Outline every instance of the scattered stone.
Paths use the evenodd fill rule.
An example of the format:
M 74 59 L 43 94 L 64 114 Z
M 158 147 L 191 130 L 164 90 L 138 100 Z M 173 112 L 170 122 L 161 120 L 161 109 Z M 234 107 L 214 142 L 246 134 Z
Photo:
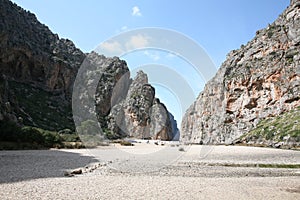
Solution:
M 82 174 L 82 169 L 76 169 L 72 171 L 71 174 L 76 175 Z
M 184 152 L 186 150 L 182 147 L 181 147 L 177 150 Z
M 69 177 L 73 177 L 75 175 L 70 173 L 71 172 L 64 172 L 64 176 Z

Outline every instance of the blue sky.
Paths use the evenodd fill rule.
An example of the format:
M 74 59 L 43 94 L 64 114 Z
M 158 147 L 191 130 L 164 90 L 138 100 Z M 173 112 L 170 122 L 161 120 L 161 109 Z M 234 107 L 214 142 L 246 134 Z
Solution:
M 121 32 L 143 27 L 157 27 L 171 29 L 180 32 L 196 41 L 205 50 L 217 67 L 224 61 L 228 52 L 241 46 L 241 44 L 245 44 L 254 37 L 256 31 L 265 27 L 276 19 L 289 4 L 290 0 L 228 0 L 224 1 L 218 0 L 192 0 L 182 1 L 160 0 L 94 0 L 46 0 L 42 1 L 30 0 L 12 0 L 22 7 L 36 14 L 38 19 L 61 37 L 70 39 L 75 43 L 77 47 L 86 52 L 93 50 L 102 42 Z M 189 64 L 177 58 L 167 60 L 169 53 L 149 50 L 129 55 L 122 57 L 127 61 L 130 68 L 133 69 L 137 66 L 146 63 L 154 63 L 168 65 L 172 65 L 183 68 L 188 66 Z M 171 92 L 158 87 L 156 90 L 158 95 L 171 111 L 179 122 L 182 114 L 176 102 L 176 95 L 172 96 Z M 191 78 L 190 83 L 196 96 L 202 90 L 205 80 L 198 79 L 194 74 L 187 71 L 185 76 Z M 178 72 L 183 74 L 183 70 Z
M 194 39 L 203 46 L 218 66 L 225 58 L 225 56 L 230 50 L 239 48 L 241 44 L 245 43 L 254 37 L 256 30 L 263 28 L 275 20 L 278 16 L 289 4 L 289 0 L 228 0 L 224 1 L 218 0 L 192 0 L 182 1 L 160 0 L 97 0 L 46 0 L 42 1 L 30 0 L 12 0 L 16 3 L 26 9 L 31 11 L 36 14 L 39 20 L 47 25 L 53 32 L 58 33 L 60 37 L 69 38 L 83 51 L 88 52 L 95 48 L 99 43 L 116 34 L 124 28 L 131 29 L 142 27 L 161 27 L 175 30 L 183 33 Z M 132 10 L 135 6 L 139 8 L 141 16 L 132 16 Z

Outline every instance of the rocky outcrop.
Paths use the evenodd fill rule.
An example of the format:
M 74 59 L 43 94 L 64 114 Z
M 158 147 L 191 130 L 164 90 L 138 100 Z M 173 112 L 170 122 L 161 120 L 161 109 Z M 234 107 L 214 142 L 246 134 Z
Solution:
M 128 135 L 137 138 L 150 138 L 150 127 L 151 117 L 150 110 L 153 104 L 155 96 L 155 90 L 148 82 L 148 78 L 146 74 L 141 71 L 139 71 L 136 76 L 131 85 L 129 89 L 128 94 L 123 104 L 124 108 L 125 129 Z M 157 106 L 156 109 L 160 109 Z
M 9 85 L 9 92 L 14 94 L 14 103 L 8 98 L 6 104 L 10 104 L 16 118 L 22 118 L 25 125 L 29 125 L 51 130 L 57 130 L 67 128 L 74 129 L 71 108 L 71 97 L 73 84 L 78 70 L 85 56 L 69 39 L 59 39 L 58 35 L 52 33 L 47 26 L 41 24 L 33 14 L 25 10 L 8 0 L 0 0 L 0 73 L 6 77 L 7 84 Z
M 107 129 L 107 116 L 109 115 L 111 108 L 117 104 L 125 98 L 131 82 L 129 69 L 128 68 L 126 62 L 116 57 L 112 58 L 107 58 L 103 56 L 100 56 L 94 52 L 93 52 L 87 56 L 90 57 L 95 57 L 92 63 L 97 65 L 100 72 L 99 76 L 101 76 L 99 82 L 95 84 L 97 84 L 96 97 L 95 96 L 96 106 L 96 111 L 98 120 L 100 123 L 102 128 Z M 91 79 L 87 80 L 91 82 Z
M 101 127 L 103 136 L 109 139 L 117 139 L 126 137 L 168 140 L 172 140 L 175 134 L 179 132 L 175 121 L 170 115 L 165 105 L 161 103 L 159 99 L 155 97 L 155 89 L 149 84 L 147 75 L 143 72 L 139 71 L 133 81 L 130 77 L 130 72 L 125 61 L 121 60 L 116 57 L 110 58 L 93 52 L 88 54 L 77 77 L 75 94 L 73 97 L 73 105 L 81 107 L 76 112 L 77 123 L 80 127 L 83 124 L 94 124 L 93 127 L 99 122 Z M 90 130 L 91 134 L 95 134 L 96 130 Z
M 257 31 L 255 38 L 246 45 L 242 45 L 241 49 L 232 51 L 228 55 L 226 60 L 222 65 L 213 79 L 208 82 L 205 87 L 191 107 L 187 110 L 182 122 L 181 133 L 181 140 L 186 142 L 205 143 L 229 143 L 256 127 L 259 122 L 263 119 L 275 116 L 294 109 L 300 105 L 300 55 L 299 51 L 300 47 L 300 4 L 299 0 L 292 0 L 291 4 L 275 22 L 271 24 L 265 29 Z
M 172 128 L 172 123 L 167 109 L 164 104 L 162 104 L 158 98 L 155 98 L 153 104 L 151 108 L 150 117 L 150 137 L 156 139 L 169 140 L 173 140 L 174 131 Z
M 148 82 L 148 78 L 146 74 L 139 70 L 129 89 L 128 94 L 124 103 L 124 115 L 126 132 L 128 133 L 130 137 L 141 138 L 147 138 L 167 140 L 172 140 L 173 138 L 172 129 L 170 120 L 167 109 L 164 104 L 162 104 L 158 98 L 155 98 L 155 90 Z
M 149 84 L 147 75 L 143 72 L 139 71 L 133 81 L 129 77 L 129 73 L 126 65 L 122 67 L 120 70 L 116 70 L 124 76 L 112 76 L 106 73 L 102 75 L 103 79 L 107 80 L 106 76 L 111 77 L 116 77 L 109 81 L 99 82 L 97 89 L 98 93 L 95 95 L 98 97 L 102 96 L 101 100 L 105 100 L 109 104 L 100 104 L 105 106 L 110 105 L 110 107 L 103 109 L 98 109 L 97 113 L 102 128 L 107 137 L 111 139 L 126 137 L 141 138 L 154 139 L 169 140 L 173 140 L 173 131 L 167 108 L 160 102 L 158 98 L 155 98 L 155 89 Z
M 166 140 L 172 139 L 172 131 L 171 122 L 166 107 L 155 98 L 155 90 L 148 82 L 147 75 L 141 72 L 132 81 L 126 62 L 116 57 L 107 58 L 94 52 L 83 54 L 69 39 L 59 39 L 58 35 L 52 33 L 47 26 L 41 24 L 33 14 L 24 10 L 8 0 L 0 0 L 0 73 L 6 77 L 0 80 L 0 120 L 10 119 L 16 122 L 19 117 L 24 124 L 51 130 L 58 130 L 66 128 L 74 129 L 71 109 L 73 85 L 79 69 L 82 64 L 91 68 L 86 74 L 80 74 L 83 82 L 73 100 L 74 105 L 86 105 L 87 101 L 94 100 L 92 103 L 95 108 L 97 119 L 106 134 L 115 138 L 127 136 L 141 138 L 160 138 Z M 89 119 L 89 115 L 93 109 L 83 107 L 81 115 Z M 97 129 L 97 122 L 89 120 L 87 124 L 93 123 Z M 93 85 L 97 86 L 95 91 L 88 91 Z

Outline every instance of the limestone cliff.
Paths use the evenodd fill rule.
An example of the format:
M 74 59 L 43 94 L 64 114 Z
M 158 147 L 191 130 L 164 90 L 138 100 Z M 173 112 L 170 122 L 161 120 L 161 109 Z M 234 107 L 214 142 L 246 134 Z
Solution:
M 0 0 L 0 71 L 1 75 L 0 80 L 0 120 L 11 120 L 15 122 L 20 121 L 26 125 L 34 126 L 50 130 L 58 130 L 66 128 L 74 129 L 71 106 L 73 86 L 78 70 L 84 61 L 95 68 L 87 73 L 84 85 L 97 84 L 96 94 L 90 94 L 85 87 L 79 89 L 80 93 L 73 100 L 83 104 L 80 100 L 89 98 L 80 98 L 90 95 L 94 95 L 97 118 L 106 134 L 117 138 L 127 136 L 141 138 L 150 137 L 168 140 L 172 139 L 172 123 L 169 117 L 167 108 L 155 98 L 155 90 L 148 82 L 147 75 L 141 72 L 132 81 L 126 62 L 116 57 L 107 58 L 94 52 L 85 54 L 81 51 L 68 39 L 59 39 L 58 35 L 52 33 L 47 26 L 41 24 L 33 14 L 25 10 L 8 0 Z M 82 109 L 87 117 L 91 111 Z M 121 128 L 125 123 L 125 129 Z
M 271 24 L 265 29 L 257 31 L 256 35 L 253 40 L 239 49 L 229 53 L 226 60 L 222 65 L 215 76 L 206 85 L 203 91 L 199 95 L 197 99 L 186 112 L 182 122 L 181 133 L 181 140 L 186 142 L 205 143 L 229 143 L 256 127 L 259 122 L 264 119 L 276 116 L 294 109 L 300 105 L 300 0 L 293 0 L 290 5 L 279 17 L 275 22 Z
M 29 83 L 46 90 L 59 92 L 65 96 L 70 97 L 73 83 L 78 69 L 85 56 L 69 39 L 59 39 L 58 35 L 52 33 L 49 28 L 38 21 L 34 14 L 24 10 L 20 7 L 7 0 L 0 0 L 0 16 L 1 20 L 0 27 L 0 72 L 20 82 Z
M 110 139 L 114 139 L 126 137 L 171 140 L 173 139 L 173 132 L 177 132 L 177 126 L 175 127 L 169 116 L 169 113 L 166 107 L 162 104 L 158 98 L 155 98 L 155 89 L 149 84 L 147 75 L 143 72 L 139 71 L 133 81 L 130 77 L 130 72 L 125 61 L 123 61 L 116 57 L 112 58 L 108 58 L 99 55 L 94 52 L 88 55 L 89 63 L 98 70 L 92 71 L 88 70 L 88 75 L 85 81 L 87 85 L 97 79 L 94 77 L 101 77 L 97 85 L 95 97 L 96 111 L 97 118 L 105 135 Z M 80 95 L 79 96 L 86 97 L 85 92 L 86 88 L 83 87 Z M 86 116 L 91 112 L 87 109 Z M 79 103 L 83 106 L 86 102 Z M 89 98 L 81 98 L 82 101 Z
M 158 98 L 155 98 L 155 90 L 148 82 L 148 78 L 146 74 L 139 70 L 129 89 L 128 94 L 123 105 L 124 107 L 124 115 L 126 132 L 132 137 L 139 138 L 147 138 L 167 140 L 172 140 L 173 138 L 172 129 L 170 120 L 167 109 L 164 104 L 162 104 Z
M 52 33 L 47 26 L 41 24 L 33 14 L 25 10 L 8 0 L 0 0 L 0 73 L 5 76 L 9 87 L 9 91 L 15 95 L 15 103 L 11 102 L 9 98 L 5 104 L 11 104 L 15 111 L 15 115 L 23 119 L 24 124 L 35 126 L 51 130 L 57 130 L 65 128 L 74 128 L 70 104 L 73 84 L 79 67 L 85 56 L 69 39 L 59 39 L 58 35 Z

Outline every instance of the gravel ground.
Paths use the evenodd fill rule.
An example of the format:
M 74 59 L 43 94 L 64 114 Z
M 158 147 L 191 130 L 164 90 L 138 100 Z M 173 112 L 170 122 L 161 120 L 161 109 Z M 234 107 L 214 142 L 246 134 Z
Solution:
M 257 163 L 274 164 L 300 164 L 300 151 L 295 151 L 264 148 L 229 146 L 184 146 L 185 151 L 178 151 L 179 147 L 147 145 L 143 144 L 137 144 L 133 147 L 103 147 L 92 150 L 48 150 L 26 151 L 0 151 L 0 199 L 127 199 L 300 199 L 300 169 L 247 167 L 227 167 L 223 164 L 253 164 Z M 83 174 L 67 177 L 63 174 L 79 168 L 83 170 Z

